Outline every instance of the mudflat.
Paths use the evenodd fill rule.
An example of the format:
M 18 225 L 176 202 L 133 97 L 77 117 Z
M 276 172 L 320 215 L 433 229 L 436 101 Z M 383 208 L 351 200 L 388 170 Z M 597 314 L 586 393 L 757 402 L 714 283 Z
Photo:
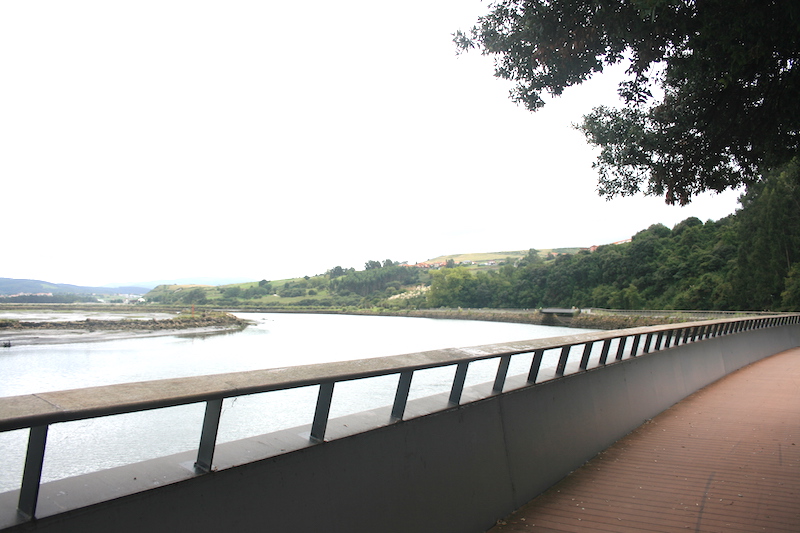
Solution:
M 82 342 L 96 342 L 121 339 L 163 336 L 200 336 L 227 333 L 244 329 L 248 322 L 226 313 L 218 313 L 176 317 L 165 313 L 140 313 L 136 315 L 105 313 L 91 315 L 67 313 L 21 314 L 23 316 L 11 316 L 3 312 L 0 316 L 0 348 L 23 345 L 59 344 Z

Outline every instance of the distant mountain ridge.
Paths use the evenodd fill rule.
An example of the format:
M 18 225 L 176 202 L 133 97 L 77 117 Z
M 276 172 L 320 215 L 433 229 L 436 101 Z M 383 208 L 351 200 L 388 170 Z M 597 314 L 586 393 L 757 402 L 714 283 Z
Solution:
M 218 286 L 257 281 L 257 279 L 240 277 L 229 278 L 215 277 L 194 277 L 190 278 L 185 278 L 129 282 L 104 285 L 105 287 L 132 286 L 147 288 L 152 289 L 160 285 L 201 285 Z
M 39 280 L 4 278 L 0 278 L 0 295 L 33 294 L 49 293 L 56 294 L 129 294 L 142 295 L 147 293 L 149 289 L 145 287 L 137 286 L 105 287 L 90 287 L 65 284 L 59 284 Z

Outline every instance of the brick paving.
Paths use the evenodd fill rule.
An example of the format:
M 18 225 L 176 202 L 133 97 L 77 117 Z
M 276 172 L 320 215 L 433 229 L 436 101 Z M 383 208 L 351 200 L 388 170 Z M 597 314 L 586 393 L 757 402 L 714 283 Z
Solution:
M 800 352 L 799 348 L 781 353 L 748 366 L 695 393 L 629 434 L 546 492 L 497 524 L 489 533 L 548 532 L 763 532 L 800 532 Z

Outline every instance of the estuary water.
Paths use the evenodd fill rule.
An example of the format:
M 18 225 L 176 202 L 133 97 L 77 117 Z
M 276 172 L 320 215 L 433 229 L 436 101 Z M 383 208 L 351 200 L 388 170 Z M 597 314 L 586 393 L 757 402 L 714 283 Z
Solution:
M 103 385 L 377 357 L 453 347 L 462 347 L 557 336 L 578 333 L 576 329 L 508 323 L 395 317 L 301 314 L 235 313 L 254 323 L 242 332 L 202 337 L 171 336 L 86 343 L 22 346 L 0 349 L 0 397 Z M 49 430 L 43 477 L 44 482 L 185 451 L 197 448 L 205 405 L 193 405 L 52 425 Z M 217 443 L 221 443 L 309 423 L 313 417 L 317 387 L 307 387 L 225 400 Z M 330 418 L 392 404 L 397 381 L 397 375 L 336 384 Z M 5 465 L 0 471 L 0 492 L 19 488 L 27 440 L 27 430 L 0 433 L 0 449 Z M 412 381 L 411 399 L 449 391 L 455 367 L 416 372 Z M 497 361 L 471 364 L 466 386 L 493 380 Z M 513 358 L 509 375 L 527 373 L 530 357 Z M 543 367 L 555 365 L 555 361 L 544 361 Z

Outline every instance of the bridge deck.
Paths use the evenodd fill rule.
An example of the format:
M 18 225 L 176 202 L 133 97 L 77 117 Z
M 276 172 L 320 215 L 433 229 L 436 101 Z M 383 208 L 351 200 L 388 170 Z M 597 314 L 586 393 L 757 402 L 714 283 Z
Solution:
M 770 357 L 731 374 L 682 401 L 622 439 L 551 489 L 499 523 L 489 533 L 532 532 L 671 532 L 700 531 L 705 532 L 800 531 L 800 352 L 799 348 Z

